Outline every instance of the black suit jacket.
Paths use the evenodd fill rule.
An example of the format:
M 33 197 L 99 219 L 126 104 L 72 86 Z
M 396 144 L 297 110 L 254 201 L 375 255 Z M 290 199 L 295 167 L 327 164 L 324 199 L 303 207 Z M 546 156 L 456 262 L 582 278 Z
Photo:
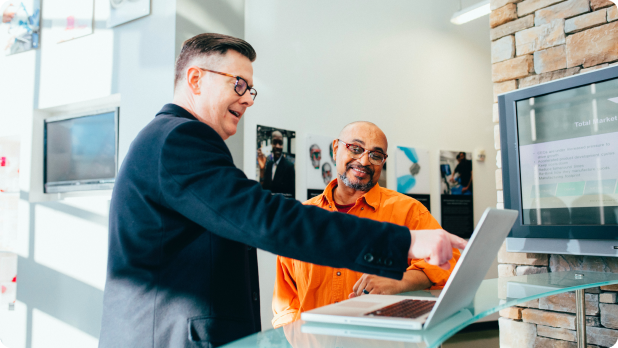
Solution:
M 221 137 L 209 126 L 197 120 L 180 106 L 168 104 L 138 135 L 131 145 L 117 176 L 110 210 L 108 269 L 105 290 L 100 347 L 138 348 L 143 347 L 214 347 L 260 331 L 259 298 L 256 247 L 281 255 L 309 262 L 400 279 L 407 266 L 407 253 L 410 242 L 410 235 L 407 228 L 327 211 L 270 193 L 234 166 L 230 152 Z
M 272 175 L 272 171 L 274 162 L 269 160 L 266 164 L 263 181 L 263 188 L 271 191 L 274 193 L 280 193 L 287 197 L 295 198 L 295 169 L 293 164 L 284 156 L 280 160 L 275 172 L 274 179 Z

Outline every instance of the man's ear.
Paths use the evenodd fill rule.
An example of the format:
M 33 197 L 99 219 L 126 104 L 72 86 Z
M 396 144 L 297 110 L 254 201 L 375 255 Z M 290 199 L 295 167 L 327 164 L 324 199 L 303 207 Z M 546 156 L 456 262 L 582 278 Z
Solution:
M 336 138 L 334 141 L 333 139 L 333 145 L 332 143 L 333 149 L 333 159 L 336 163 L 336 156 L 339 144 L 339 142 Z
M 202 71 L 199 69 L 195 67 L 189 67 L 187 70 L 186 76 L 186 80 L 189 88 L 194 95 L 200 95 L 201 93 L 201 83 Z

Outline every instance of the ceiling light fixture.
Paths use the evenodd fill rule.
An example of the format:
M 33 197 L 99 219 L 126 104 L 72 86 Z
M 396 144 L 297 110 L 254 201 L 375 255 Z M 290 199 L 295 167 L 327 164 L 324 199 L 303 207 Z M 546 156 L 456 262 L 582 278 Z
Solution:
M 490 14 L 491 11 L 490 6 L 490 0 L 485 0 L 457 12 L 452 16 L 451 21 L 453 24 L 460 25 L 481 17 Z

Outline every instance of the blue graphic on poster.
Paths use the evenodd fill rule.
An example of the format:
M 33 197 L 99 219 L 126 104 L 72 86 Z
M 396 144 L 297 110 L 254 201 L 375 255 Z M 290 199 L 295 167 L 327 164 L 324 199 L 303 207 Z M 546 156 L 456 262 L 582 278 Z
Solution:
M 397 146 L 396 151 L 396 166 L 395 166 L 397 186 L 397 192 L 408 194 L 430 194 L 429 153 L 427 150 L 410 147 Z

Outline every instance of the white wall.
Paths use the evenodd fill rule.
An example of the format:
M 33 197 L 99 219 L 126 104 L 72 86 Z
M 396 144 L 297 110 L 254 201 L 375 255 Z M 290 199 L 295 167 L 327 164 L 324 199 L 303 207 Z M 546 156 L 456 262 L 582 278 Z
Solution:
M 120 158 L 124 158 L 130 143 L 140 129 L 151 120 L 161 107 L 172 99 L 175 50 L 175 0 L 152 0 L 151 15 L 112 29 L 106 29 L 109 0 L 95 0 L 95 13 L 94 34 L 57 45 L 50 34 L 54 1 L 42 1 L 42 28 L 40 49 L 5 57 L 0 55 L 0 105 L 4 106 L 0 118 L 0 135 L 21 135 L 20 206 L 20 240 L 18 268 L 17 304 L 14 312 L 0 308 L 0 337 L 9 348 L 52 347 L 96 347 L 100 328 L 103 292 L 106 274 L 109 200 L 104 197 L 85 197 L 71 200 L 31 203 L 30 168 L 31 154 L 40 155 L 42 147 L 31 148 L 34 109 L 54 109 L 61 105 L 79 103 L 116 94 L 121 94 L 120 132 L 119 136 Z
M 398 144 L 430 149 L 432 158 L 432 212 L 439 220 L 438 169 L 438 153 L 439 149 L 472 151 L 479 146 L 487 151 L 487 163 L 474 162 L 474 188 L 475 222 L 485 209 L 496 205 L 494 167 L 493 128 L 490 123 L 492 92 L 490 69 L 490 44 L 488 38 L 488 16 L 460 27 L 449 23 L 451 15 L 459 9 L 459 1 L 437 1 L 401 0 L 379 1 L 368 0 L 310 1 L 262 0 L 258 2 L 246 1 L 245 37 L 256 49 L 258 57 L 254 65 L 254 81 L 259 94 L 255 104 L 245 115 L 244 169 L 249 177 L 255 177 L 255 125 L 273 126 L 297 131 L 296 169 L 297 195 L 301 200 L 306 195 L 305 172 L 308 151 L 303 150 L 307 133 L 328 135 L 335 138 L 342 127 L 351 121 L 364 120 L 376 123 L 387 135 L 391 153 Z M 263 329 L 271 327 L 271 302 L 275 271 L 274 256 L 263 252 L 259 254 L 262 315 Z M 394 170 L 388 170 L 388 188 L 395 188 Z

